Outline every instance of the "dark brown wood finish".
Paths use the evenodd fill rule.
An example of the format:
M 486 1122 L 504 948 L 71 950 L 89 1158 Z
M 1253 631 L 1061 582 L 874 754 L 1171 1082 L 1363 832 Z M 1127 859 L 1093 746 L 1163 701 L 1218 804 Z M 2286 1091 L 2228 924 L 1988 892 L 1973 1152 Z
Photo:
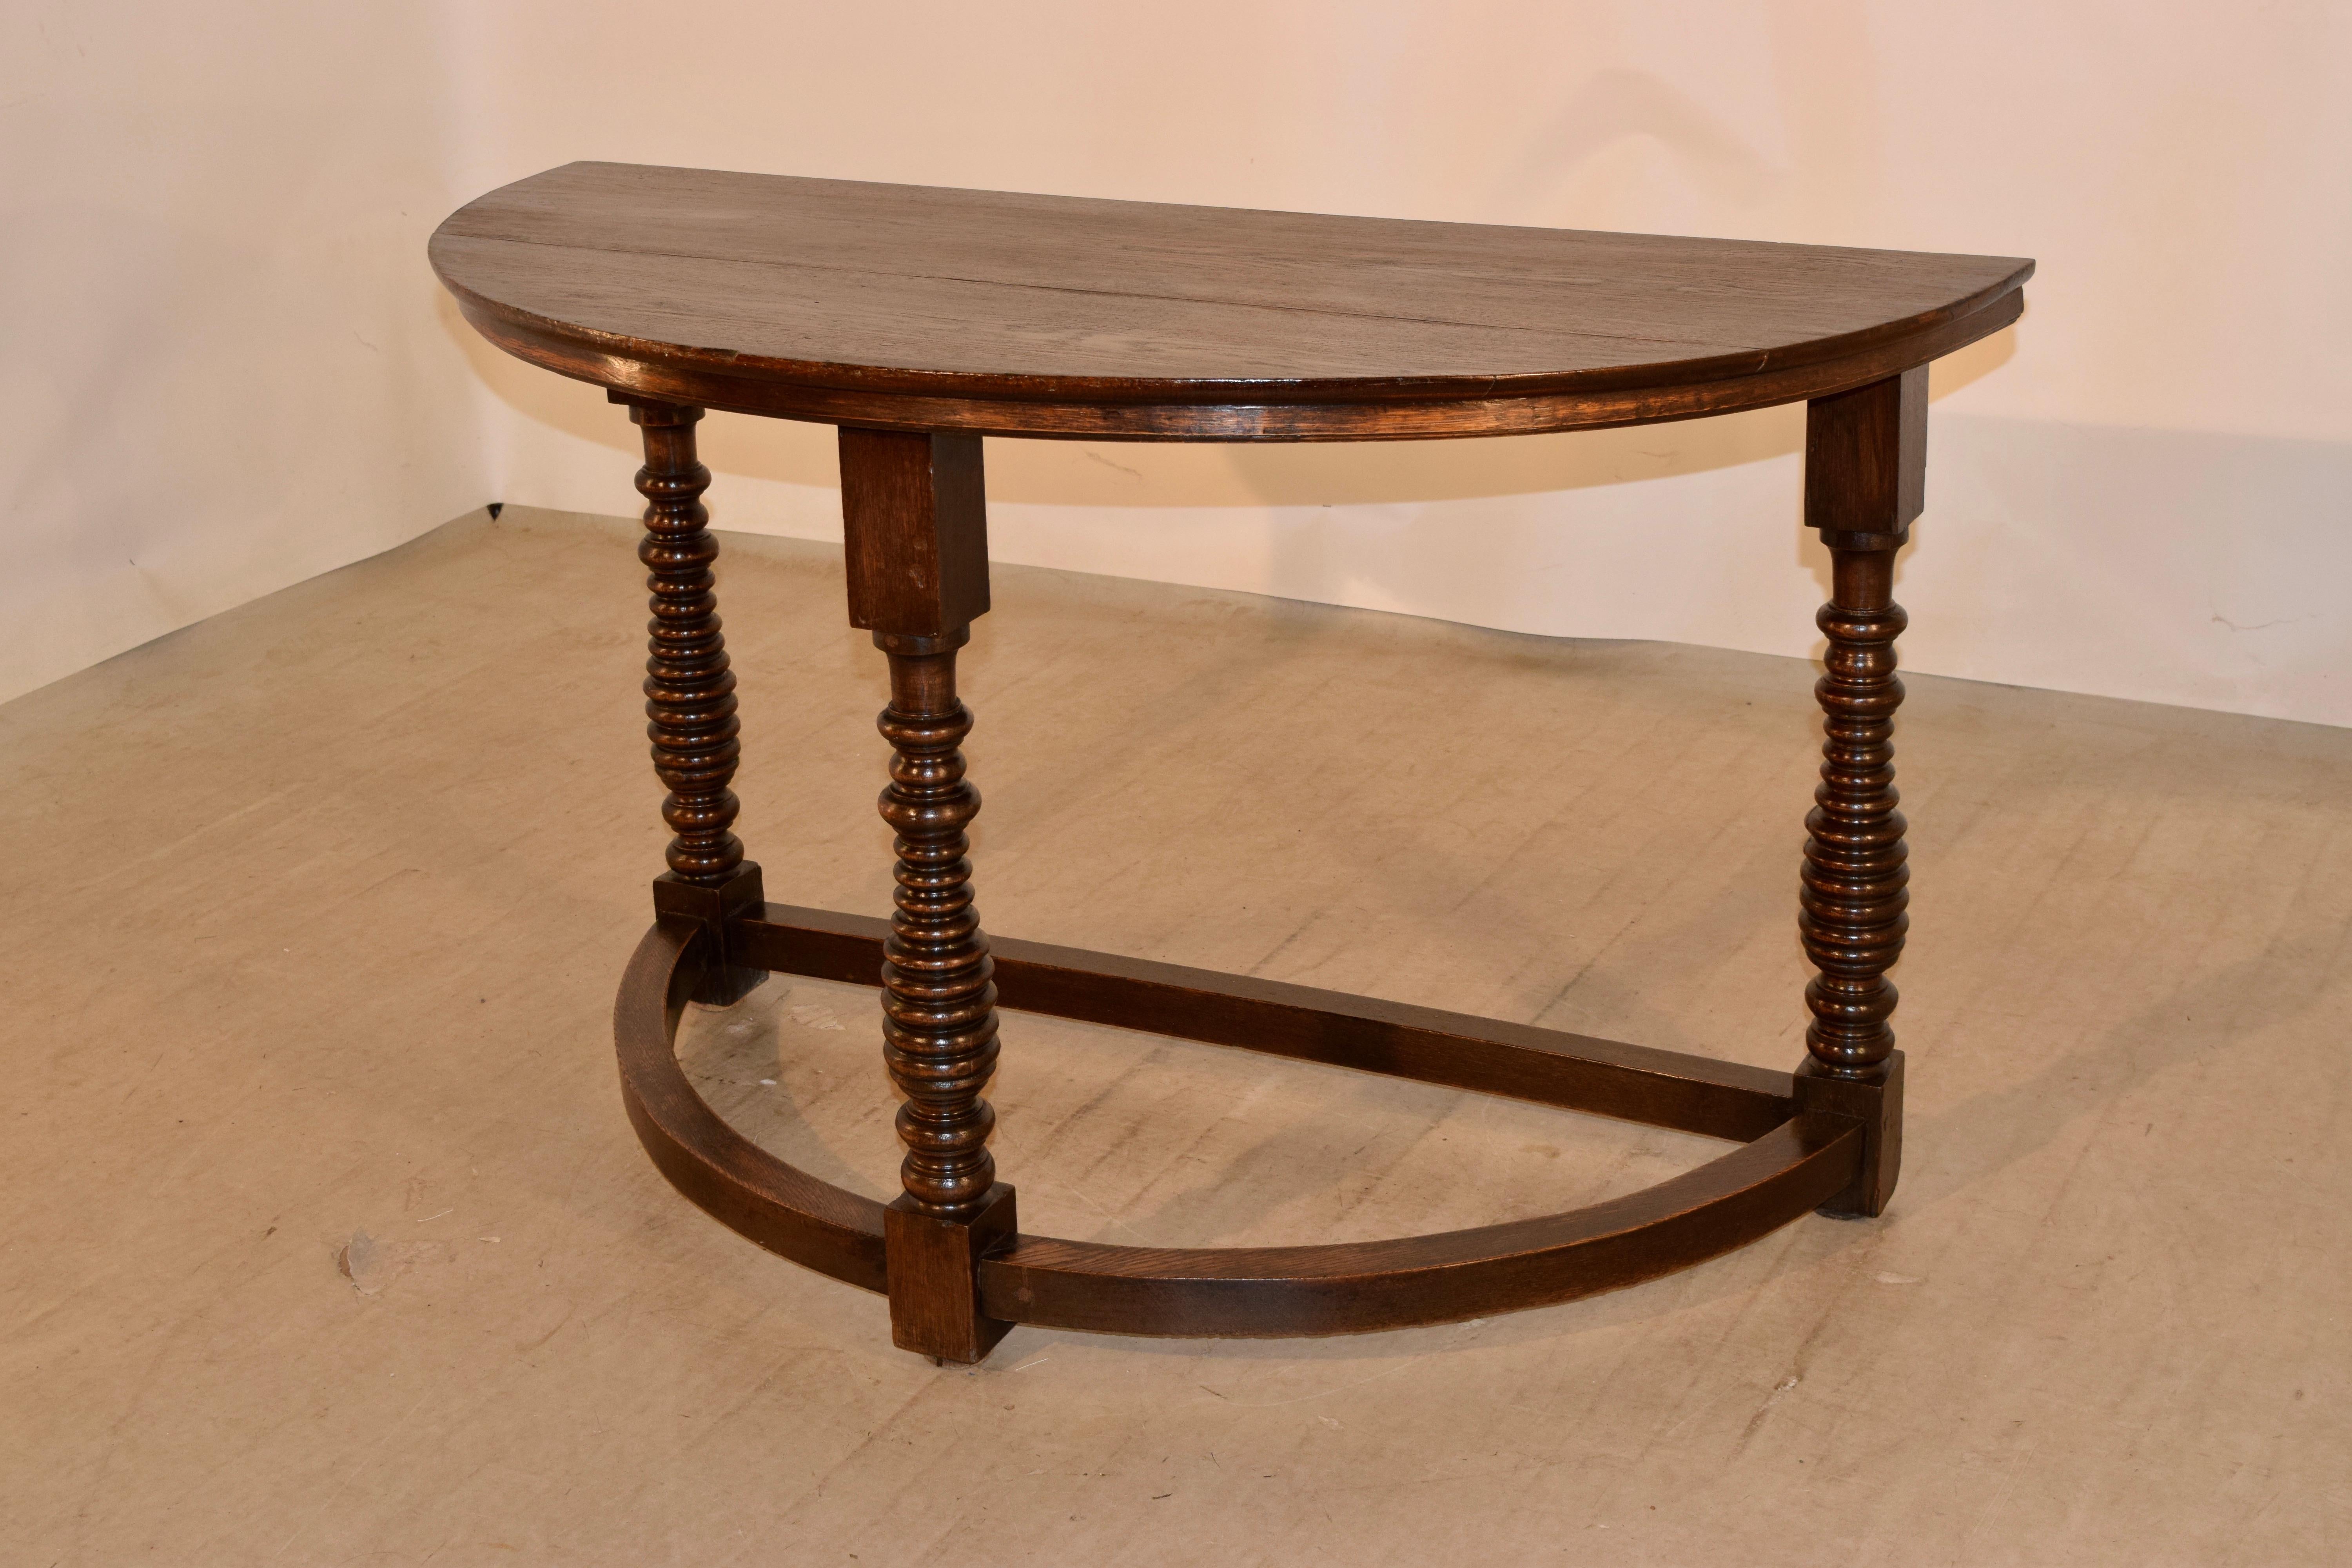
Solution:
M 1010 1247 L 1018 1231 L 1015 1190 L 1000 1183 L 989 1189 L 967 1215 L 951 1218 L 928 1214 L 911 1194 L 903 1194 L 884 1210 L 887 1289 L 895 1345 L 966 1365 L 982 1360 L 1014 1324 L 1012 1320 L 990 1314 L 981 1300 L 980 1268 L 988 1254 Z
M 919 646 L 930 640 L 877 633 L 889 658 L 892 697 L 878 723 L 892 746 L 891 783 L 880 797 L 880 812 L 896 834 L 896 909 L 881 966 L 887 1065 L 906 1100 L 897 1127 L 907 1150 L 902 1173 L 906 1193 L 924 1214 L 959 1219 L 976 1213 L 993 1182 L 994 1162 L 986 1146 L 995 1118 L 982 1092 L 999 1055 L 992 963 L 972 900 L 966 826 L 981 806 L 958 746 L 971 727 L 971 716 L 954 692 L 955 649 L 966 635 L 961 627 L 942 647 Z
M 845 427 L 838 433 L 840 466 L 844 479 L 845 553 L 852 625 L 861 629 L 928 637 L 951 637 L 990 608 L 982 447 L 979 437 L 962 434 L 912 434 Z
M 1803 852 L 1800 930 L 1807 955 L 1820 972 L 1807 987 L 1809 1060 L 1799 1079 L 1799 1101 L 1812 1110 L 1856 1115 L 1868 1126 L 1866 1154 L 1853 1187 L 1830 1204 L 1831 1212 L 1871 1215 L 1882 1212 L 1899 1174 L 1901 1078 L 1891 1020 L 1898 993 L 1885 973 L 1901 954 L 1908 925 L 1906 826 L 1894 779 L 1893 723 L 1904 694 L 1894 644 L 1908 619 L 1892 596 L 1895 553 L 1923 507 L 1928 371 L 1924 366 L 1809 405 L 1805 518 L 1831 547 L 1833 593 L 1816 617 L 1828 643 L 1815 695 L 1825 714 L 1823 760 Z
M 592 383 L 606 374 L 624 376 L 643 395 L 693 401 L 708 407 L 761 416 L 918 432 L 943 430 L 1027 437 L 1139 441 L 1294 442 L 1430 439 L 1534 434 L 1681 420 L 1790 403 L 1877 380 L 1923 360 L 1939 357 L 2013 322 L 2021 311 L 2021 295 L 2011 291 L 1971 314 L 1923 329 L 1916 337 L 1870 345 L 1832 360 L 1668 386 L 1438 397 L 1367 395 L 1368 401 L 1283 401 L 1274 383 L 1257 388 L 1258 401 L 1209 405 L 1139 402 L 1054 403 L 1003 395 L 934 395 L 810 385 L 736 375 L 725 368 L 683 368 L 665 361 L 624 362 L 610 354 L 581 353 L 574 344 L 525 324 L 473 322 L 499 346 L 535 363 Z
M 877 724 L 893 750 L 889 779 L 877 807 L 896 835 L 896 909 L 881 966 L 887 1065 L 907 1100 L 898 1116 L 905 1192 L 919 1213 L 966 1221 L 978 1213 L 993 1184 L 993 1160 L 985 1147 L 995 1118 L 982 1093 L 998 1055 L 992 959 L 971 899 L 966 827 L 981 807 L 959 747 L 972 722 L 955 689 L 956 652 L 969 638 L 969 620 L 988 607 L 982 486 L 977 437 L 844 429 L 840 449 L 851 622 L 870 630 L 889 663 L 891 698 Z
M 651 752 L 657 776 L 668 789 L 662 813 L 675 836 L 666 854 L 669 869 L 655 885 L 656 910 L 702 921 L 723 948 L 733 917 L 762 906 L 761 868 L 744 859 L 742 846 L 731 830 L 740 805 L 730 787 L 740 758 L 738 700 L 717 606 L 713 569 L 719 551 L 701 500 L 711 476 L 696 453 L 695 426 L 704 416 L 700 408 L 625 399 L 640 431 L 646 458 L 635 482 L 646 501 L 639 555 L 646 569 L 651 615 L 645 691 Z M 730 1005 L 764 980 L 763 970 L 723 963 L 708 970 L 693 999 L 710 1005 Z
M 1565 1214 L 1435 1236 L 1320 1246 L 1209 1249 L 1122 1247 L 1021 1235 L 1012 1229 L 1012 1190 L 999 1184 L 967 1223 L 930 1220 L 903 1196 L 888 1207 L 820 1182 L 749 1143 L 701 1102 L 675 1058 L 671 1044 L 682 1004 L 714 952 L 704 927 L 672 918 L 649 931 L 625 977 L 615 1012 L 625 1101 L 640 1139 L 675 1185 L 714 1216 L 764 1247 L 850 1283 L 891 1294 L 894 1342 L 942 1360 L 975 1360 L 1014 1321 L 1135 1334 L 1247 1336 L 1358 1332 L 1447 1321 L 1570 1300 L 1633 1283 L 1735 1247 L 1827 1203 L 1853 1185 L 1865 1130 L 1850 1115 L 1796 1111 L 1725 1156 L 1653 1189 Z M 814 954 L 845 916 L 819 916 L 807 928 Z M 1204 976 L 1208 989 L 1231 992 L 1250 983 L 1234 976 Z M 1696 1070 L 1722 1072 L 1726 1066 L 1685 1058 Z
M 982 1253 L 1013 1232 L 1014 1190 L 997 1182 L 988 1143 L 995 1116 L 983 1093 L 999 1055 L 992 956 L 972 900 L 966 829 L 982 805 L 959 748 L 972 718 L 956 694 L 956 653 L 969 639 L 969 622 L 989 607 L 983 489 L 979 437 L 971 435 L 844 429 L 839 434 L 850 620 L 869 631 L 888 661 L 891 698 L 877 724 L 892 749 L 889 781 L 877 807 L 896 836 L 896 911 L 878 955 L 886 1066 L 905 1099 L 898 1115 L 904 1190 L 887 1215 L 893 1332 L 899 1346 L 960 1363 L 979 1360 L 1010 1325 L 980 1312 L 976 1269 Z
M 1883 1213 L 1895 1190 L 1901 1166 L 1904 1074 L 1904 1053 L 1895 1049 L 1872 1075 L 1856 1078 L 1832 1073 L 1810 1057 L 1793 1074 L 1796 1105 L 1805 1114 L 1848 1121 L 1857 1125 L 1863 1140 L 1850 1182 L 1820 1205 L 1822 1214 L 1849 1218 L 1874 1217 Z
M 701 497 L 710 483 L 709 470 L 698 459 L 694 428 L 701 408 L 632 402 L 629 416 L 642 431 L 646 458 L 635 484 L 647 501 L 640 558 L 647 569 L 651 615 L 646 695 L 652 754 L 657 774 L 669 790 L 662 814 L 676 835 L 667 853 L 670 870 L 682 881 L 716 887 L 731 879 L 744 858 L 742 844 L 730 830 L 740 808 L 730 786 L 740 756 L 736 689 L 718 614 L 713 570 L 719 551 Z
M 1923 506 L 1928 362 L 2016 320 L 2032 263 L 2005 258 L 1333 217 L 580 163 L 498 190 L 452 216 L 432 239 L 433 262 L 472 323 L 509 353 L 608 388 L 643 428 L 654 634 L 647 708 L 676 842 L 615 1011 L 624 1097 L 641 1141 L 674 1184 L 722 1222 L 781 1254 L 889 1298 L 895 1342 L 944 1360 L 978 1360 L 1017 1321 L 1139 1334 L 1336 1333 L 1447 1321 L 1566 1300 L 1649 1278 L 1739 1245 L 1805 1212 L 1880 1214 L 1900 1173 L 1903 1063 L 1890 1024 L 1908 895 L 1890 735 L 1897 704 L 1894 557 Z M 1807 1059 L 1792 1075 L 1363 997 L 983 935 L 972 901 L 966 828 L 980 805 L 959 750 L 971 720 L 956 693 L 955 658 L 989 601 L 980 434 L 1179 440 L 1344 440 L 1496 435 L 1675 419 L 1807 400 L 1805 514 L 1832 552 L 1822 771 L 1805 844 L 1800 935 L 1814 965 Z M 1128 1247 L 1025 1236 L 987 1149 L 1000 1005 L 1722 1136 L 1740 1147 L 1650 1191 L 1545 1218 L 1367 1244 L 1221 1249 Z M 838 424 L 851 615 L 889 660 L 891 778 L 879 807 L 897 836 L 897 915 L 887 921 L 771 904 L 731 829 L 737 729 L 692 431 L 705 406 Z M 890 1205 L 831 1187 L 748 1143 L 696 1096 L 673 1052 L 684 1005 L 730 1002 L 772 970 L 877 985 L 907 1158 Z
M 1895 1037 L 1888 1022 L 1898 998 L 1885 972 L 1900 954 L 1907 927 L 1907 853 L 1893 770 L 1892 721 L 1904 695 L 1892 644 L 1906 620 L 1891 596 L 1893 550 L 1833 550 L 1835 593 L 1816 619 L 1829 640 L 1816 694 L 1825 714 L 1824 757 L 1813 810 L 1807 817 L 1800 927 L 1808 956 L 1821 972 L 1807 990 L 1812 1017 L 1806 1040 L 1813 1059 L 1829 1074 L 1851 1078 L 1870 1077 L 1892 1051 Z
M 1803 517 L 1829 546 L 1877 552 L 1899 547 L 1924 508 L 1928 367 L 1922 363 L 1902 373 L 1808 404 Z
M 656 1166 L 679 1192 L 729 1227 L 782 1257 L 870 1291 L 886 1290 L 884 1205 L 821 1181 L 763 1151 L 730 1128 L 696 1092 L 675 1058 L 674 1038 L 681 1014 L 719 960 L 708 927 L 694 920 L 666 914 L 647 931 L 625 971 L 615 1005 L 615 1037 L 624 1102 L 633 1127 Z
M 2030 261 L 1991 258 L 1223 209 L 586 163 L 554 169 L 487 195 L 449 217 L 432 238 L 432 261 L 474 325 L 506 350 L 565 374 L 676 402 L 845 425 L 1101 438 L 1253 440 L 1406 438 L 1521 433 L 1686 417 L 1824 395 L 1921 364 L 2012 321 Z
M 1408 1079 L 1737 1141 L 1759 1137 L 1797 1113 L 1791 1076 L 1786 1072 L 1404 1004 L 1072 948 L 999 937 L 990 940 L 1000 1006 Z M 742 962 L 764 970 L 873 985 L 890 924 L 878 918 L 774 904 L 734 921 L 730 938 Z
M 1633 1194 L 1559 1215 L 1435 1235 L 1354 1244 L 1243 1248 L 1149 1248 L 1023 1237 L 979 1267 L 982 1310 L 1014 1321 L 1067 1329 L 1151 1335 L 1267 1337 L 1355 1332 L 1459 1321 L 1573 1300 L 1657 1277 L 1746 1244 L 1822 1204 L 1846 1185 L 1859 1152 L 1861 1129 L 1843 1119 L 1803 1115 L 1702 1167 Z

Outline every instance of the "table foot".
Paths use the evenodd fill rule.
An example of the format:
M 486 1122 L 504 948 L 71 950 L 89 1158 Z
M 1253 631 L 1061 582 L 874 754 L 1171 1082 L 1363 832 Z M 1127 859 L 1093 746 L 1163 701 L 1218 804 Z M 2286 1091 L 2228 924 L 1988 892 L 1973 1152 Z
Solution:
M 725 884 L 712 886 L 688 881 L 671 872 L 655 879 L 652 889 L 656 916 L 690 920 L 709 929 L 720 957 L 719 962 L 707 965 L 691 1000 L 710 1006 L 730 1006 L 768 980 L 769 969 L 748 961 L 741 953 L 738 922 L 764 910 L 762 873 L 757 862 L 740 862 Z
M 894 1344 L 959 1365 L 978 1363 L 1014 1326 L 1012 1321 L 986 1315 L 981 1301 L 980 1269 L 983 1257 L 1012 1243 L 1017 1231 L 1014 1189 L 1000 1182 L 990 1188 L 969 1218 L 950 1219 L 926 1214 L 905 1194 L 884 1209 L 886 1276 Z
M 1864 1142 L 1852 1183 L 1820 1206 L 1819 1213 L 1839 1217 L 1876 1217 L 1884 1213 L 1896 1184 L 1901 1166 L 1904 1058 L 1901 1050 L 1892 1050 L 1875 1078 L 1855 1079 L 1831 1074 L 1812 1060 L 1800 1066 L 1794 1076 L 1797 1105 L 1805 1112 L 1849 1120 L 1860 1128 Z

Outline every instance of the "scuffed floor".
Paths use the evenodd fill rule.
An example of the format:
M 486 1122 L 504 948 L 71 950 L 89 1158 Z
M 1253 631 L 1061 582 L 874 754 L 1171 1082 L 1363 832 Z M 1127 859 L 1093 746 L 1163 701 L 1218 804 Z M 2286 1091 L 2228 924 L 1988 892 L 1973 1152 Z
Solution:
M 1907 1171 L 1884 1222 L 1802 1221 L 1730 1258 L 1593 1301 L 1448 1328 L 1313 1342 L 1137 1342 L 1019 1329 L 976 1371 L 893 1352 L 882 1301 L 761 1254 L 672 1194 L 635 1146 L 617 1104 L 607 1019 L 663 841 L 637 713 L 642 612 L 629 523 L 509 510 L 244 607 L 0 708 L 0 927 L 8 1131 L 0 1152 L 0 1559 L 10 1563 L 2328 1563 L 2352 1559 L 2347 1073 L 2352 1073 L 2352 732 L 1916 677 L 1898 738 L 1916 889 L 1899 1027 L 1910 1059 Z M 1783 1065 L 1800 1058 L 1794 861 L 1816 744 L 1806 666 L 1669 646 L 1558 642 L 1185 589 L 1004 568 L 968 660 L 981 906 L 992 930 Z M 1014 1014 L 1006 1021 L 998 1156 L 1032 1231 L 1179 1244 L 1381 1237 L 1538 1213 L 1650 1184 L 1722 1145 L 1435 1089 Z M 886 907 L 879 656 L 845 624 L 834 551 L 730 535 L 721 592 L 747 705 L 743 831 L 776 899 L 877 913 Z M 778 977 L 737 1009 L 690 1016 L 680 1050 L 702 1091 L 749 1131 L 828 1179 L 884 1195 L 896 1164 L 870 992 Z

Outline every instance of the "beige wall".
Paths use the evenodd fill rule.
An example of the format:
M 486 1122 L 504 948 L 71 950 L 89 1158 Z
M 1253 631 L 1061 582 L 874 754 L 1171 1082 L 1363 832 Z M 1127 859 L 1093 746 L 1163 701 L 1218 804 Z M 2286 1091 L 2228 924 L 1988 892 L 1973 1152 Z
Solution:
M 234 605 L 392 545 L 488 499 L 486 452 L 500 415 L 437 320 L 435 285 L 419 260 L 425 235 L 460 192 L 450 174 L 466 126 L 453 112 L 445 40 L 430 12 L 394 5 L 82 4 L 10 0 L 0 20 L 0 699 L 17 693 Z
M 284 363 L 320 363 L 288 405 L 346 488 L 313 481 L 282 430 L 271 463 L 225 462 L 185 435 L 194 414 L 160 405 L 75 435 L 76 464 L 135 468 L 174 498 L 173 547 L 211 560 L 215 538 L 282 540 L 255 517 L 306 520 L 300 557 L 236 544 L 207 591 L 255 593 L 488 498 L 613 512 L 630 510 L 628 426 L 595 393 L 496 359 L 431 299 L 417 247 L 440 203 L 576 156 L 1211 203 L 2027 254 L 2042 264 L 2023 323 L 1938 367 L 1927 515 L 1904 575 L 1913 667 L 1985 679 L 2352 724 L 2352 45 L 2338 6 L 2305 0 L 2246 10 L 2112 5 L 1307 3 L 851 6 L 729 2 L 673 8 L 552 0 L 376 12 L 356 34 L 291 25 L 254 61 L 221 47 L 227 83 L 293 82 L 289 100 L 118 82 L 113 98 L 152 117 L 159 95 L 226 148 L 242 126 L 276 132 L 259 184 L 341 212 L 346 249 L 289 238 L 275 287 L 318 305 L 283 333 Z M 1681 426 L 1486 443 L 1288 450 L 992 443 L 992 540 L 1001 558 L 1410 611 L 1532 631 L 1807 652 L 1822 563 L 1796 521 L 1798 413 L 1781 410 Z M 705 427 L 721 525 L 818 537 L 838 532 L 828 432 L 716 416 Z M 405 381 L 344 346 L 333 307 L 367 311 L 400 342 Z M 112 527 L 98 489 L 66 489 L 24 531 Z M 152 302 L 150 331 L 194 342 L 186 289 Z M 112 404 L 121 363 L 86 368 L 89 402 Z M 110 606 L 138 585 L 90 579 L 74 590 Z M 231 157 L 205 176 L 254 181 Z

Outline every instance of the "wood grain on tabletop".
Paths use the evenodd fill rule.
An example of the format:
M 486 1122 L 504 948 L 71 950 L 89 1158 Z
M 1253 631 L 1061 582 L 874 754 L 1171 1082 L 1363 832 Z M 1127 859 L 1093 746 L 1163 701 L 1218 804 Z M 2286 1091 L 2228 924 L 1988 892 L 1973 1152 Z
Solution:
M 540 337 L 582 359 L 551 365 L 610 385 L 628 379 L 610 357 L 746 381 L 943 397 L 1229 405 L 1433 399 L 1465 402 L 1675 387 L 1771 375 L 1881 350 L 1850 384 L 1929 359 L 2011 320 L 2031 262 L 2013 258 L 1192 206 L 579 162 L 494 190 L 451 216 L 431 240 L 433 263 L 480 327 Z M 1690 412 L 1631 405 L 1546 415 L 1552 428 Z M 1165 438 L 1234 438 L 1229 424 L 1132 431 Z M 1824 387 L 1772 384 L 1731 406 L 1812 395 Z M 1493 433 L 1504 416 L 1463 414 L 1444 434 Z M 644 384 L 635 390 L 685 399 L 685 388 Z

